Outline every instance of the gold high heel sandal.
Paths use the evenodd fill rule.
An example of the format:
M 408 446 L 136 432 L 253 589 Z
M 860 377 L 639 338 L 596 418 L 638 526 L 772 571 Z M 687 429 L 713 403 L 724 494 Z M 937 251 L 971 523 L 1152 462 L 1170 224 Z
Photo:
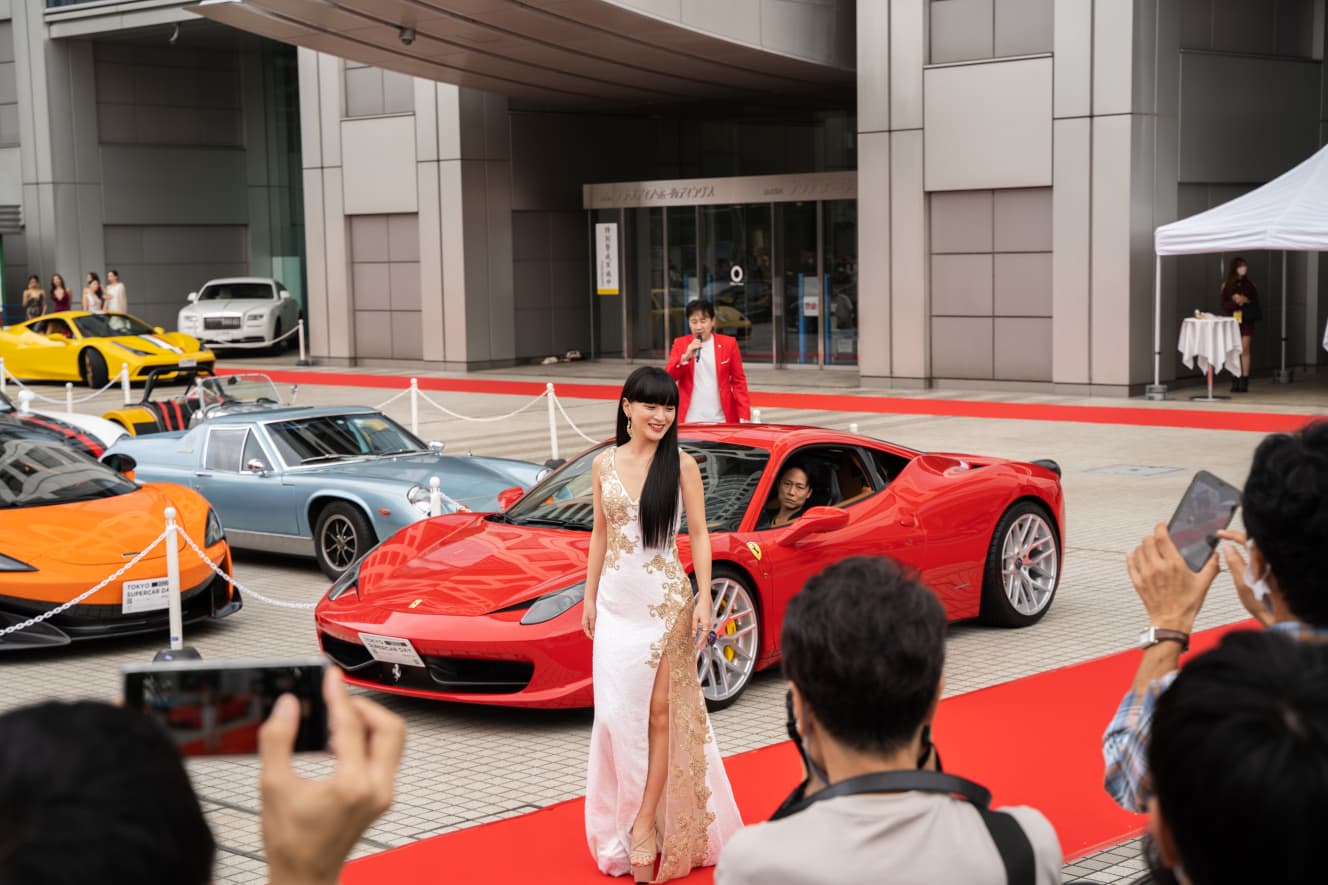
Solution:
M 631 866 L 634 882 L 643 885 L 652 881 L 656 859 L 659 853 L 659 836 L 657 831 L 653 831 L 639 841 L 633 841 L 629 855 L 629 862 Z

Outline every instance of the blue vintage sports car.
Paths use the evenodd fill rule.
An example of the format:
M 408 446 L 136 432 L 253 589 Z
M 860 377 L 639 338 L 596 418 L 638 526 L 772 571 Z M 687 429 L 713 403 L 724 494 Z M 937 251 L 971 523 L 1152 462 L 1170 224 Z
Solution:
M 132 469 L 139 482 L 173 482 L 194 488 L 212 503 L 233 547 L 312 555 L 326 574 L 335 579 L 379 541 L 429 514 L 430 477 L 440 477 L 444 512 L 501 510 L 497 493 L 516 486 L 531 487 L 545 468 L 529 462 L 497 458 L 443 455 L 440 443 L 427 445 L 382 413 L 367 407 L 289 407 L 214 417 L 190 430 L 122 438 L 102 458 L 122 470 Z

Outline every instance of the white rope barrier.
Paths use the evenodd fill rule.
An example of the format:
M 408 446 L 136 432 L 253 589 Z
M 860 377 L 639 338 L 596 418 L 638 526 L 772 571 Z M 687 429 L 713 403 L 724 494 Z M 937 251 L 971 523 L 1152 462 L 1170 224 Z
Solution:
M 217 347 L 229 349 L 260 349 L 272 347 L 278 343 L 292 337 L 300 332 L 300 324 L 297 325 L 281 335 L 274 338 L 270 341 L 250 342 L 230 342 L 223 340 L 212 340 L 200 338 L 200 342 L 207 347 Z
M 51 398 L 38 393 L 16 376 L 9 374 L 3 363 L 4 359 L 0 358 L 0 379 L 6 375 L 15 383 L 20 390 L 29 392 L 32 398 L 58 405 L 66 405 L 68 411 L 73 411 L 73 405 L 85 403 L 107 391 L 113 386 L 121 383 L 123 373 L 127 374 L 127 367 L 122 366 L 121 372 L 109 380 L 107 384 L 99 389 L 79 398 L 74 398 L 72 392 L 73 382 L 66 382 L 66 394 L 64 398 Z M 0 392 L 4 392 L 4 386 L 0 383 Z
M 466 416 L 455 412 L 440 405 L 426 394 L 418 392 L 419 398 L 443 413 L 460 420 L 475 423 L 487 423 L 505 421 L 527 410 L 537 403 L 548 394 L 542 393 L 512 412 L 496 416 L 476 417 Z
M 563 418 L 572 429 L 576 433 L 586 441 L 593 444 L 600 442 L 584 433 L 572 420 L 563 406 L 560 399 L 550 391 L 550 395 L 553 401 L 556 405 Z
M 405 396 L 409 395 L 413 390 L 410 388 L 406 388 L 374 407 L 376 409 L 381 411 L 385 407 Z
M 85 600 L 118 579 L 144 558 L 166 539 L 167 532 L 163 531 L 153 542 L 100 583 L 76 597 L 54 608 L 14 625 L 0 630 L 0 637 L 25 629 L 60 614 Z

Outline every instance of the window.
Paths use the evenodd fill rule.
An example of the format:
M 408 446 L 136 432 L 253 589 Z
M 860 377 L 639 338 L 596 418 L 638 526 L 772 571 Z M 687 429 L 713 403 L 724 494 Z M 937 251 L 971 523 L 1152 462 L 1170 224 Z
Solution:
M 884 487 L 869 467 L 867 454 L 855 447 L 831 446 L 812 446 L 798 450 L 784 460 L 758 520 L 757 528 L 771 528 L 771 519 L 784 510 L 786 518 L 794 518 L 809 508 L 819 506 L 848 507 L 868 498 Z M 801 473 L 785 475 L 792 468 L 797 468 Z
M 210 429 L 208 436 L 205 457 L 205 469 L 232 472 L 239 472 L 241 468 L 241 457 L 246 447 L 246 438 L 249 432 L 247 427 L 224 427 Z

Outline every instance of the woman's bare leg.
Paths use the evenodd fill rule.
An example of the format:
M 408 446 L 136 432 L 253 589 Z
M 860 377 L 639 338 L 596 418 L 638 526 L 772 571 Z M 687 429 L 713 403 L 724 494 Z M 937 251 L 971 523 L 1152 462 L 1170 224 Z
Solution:
M 1251 336 L 1242 336 L 1242 351 L 1241 356 L 1242 376 L 1248 378 L 1250 373 L 1251 361 Z
M 652 691 L 649 709 L 649 722 L 648 767 L 641 808 L 632 828 L 632 846 L 640 845 L 649 840 L 652 850 L 654 846 L 655 814 L 667 781 L 669 742 L 669 659 L 666 653 L 659 663 Z

